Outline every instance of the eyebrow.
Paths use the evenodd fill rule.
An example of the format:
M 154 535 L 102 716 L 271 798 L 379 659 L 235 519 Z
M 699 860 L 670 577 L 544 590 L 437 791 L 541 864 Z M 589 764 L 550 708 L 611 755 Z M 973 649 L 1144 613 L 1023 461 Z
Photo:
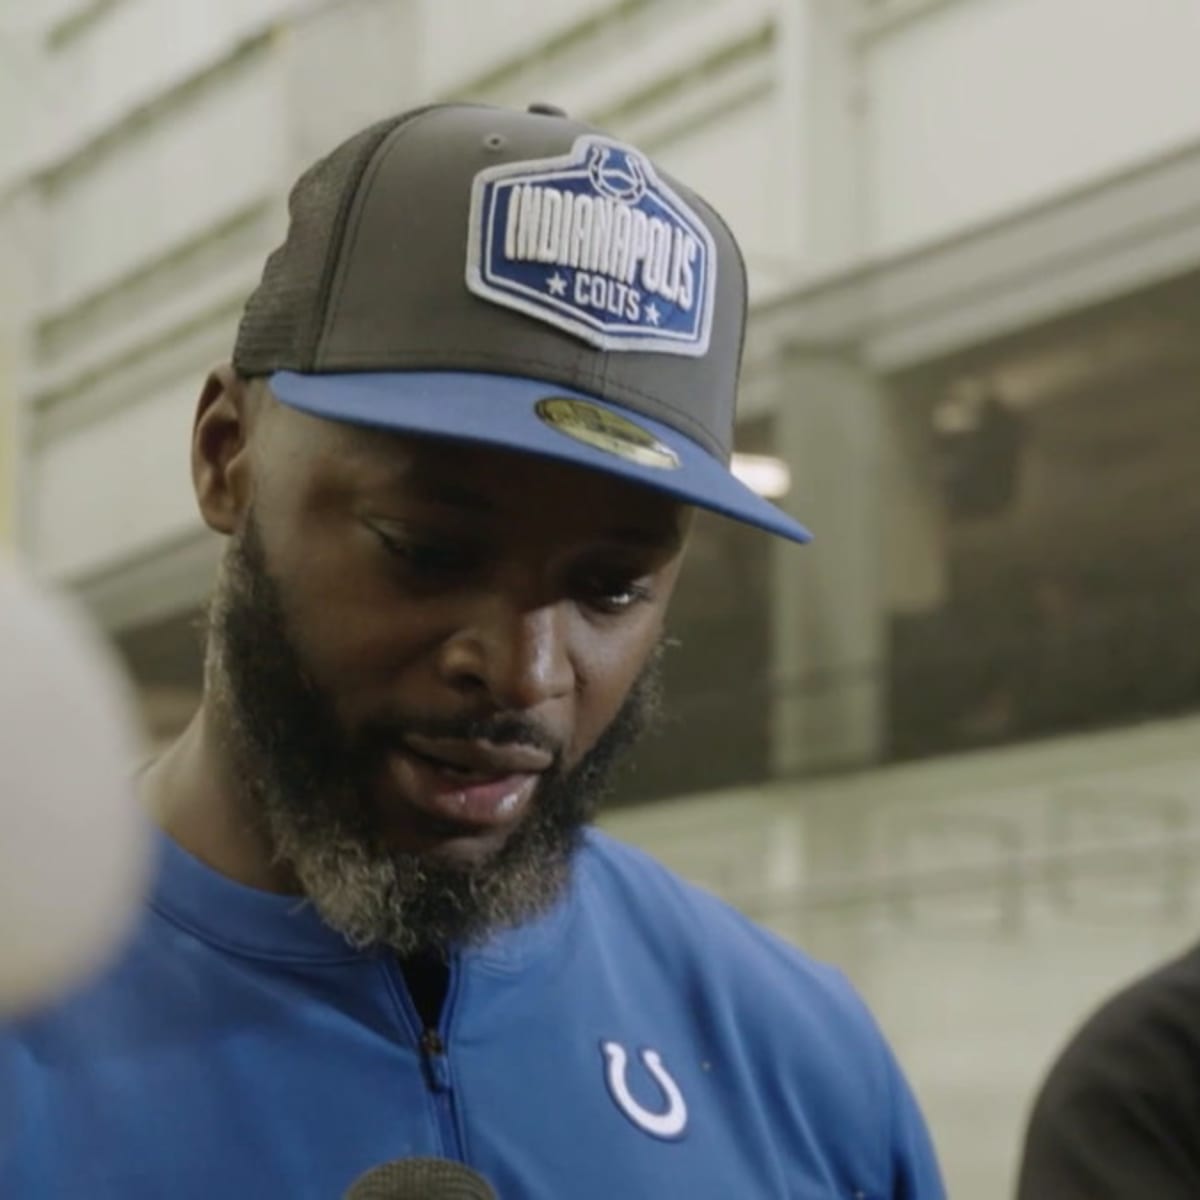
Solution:
M 403 480 L 402 487 L 416 498 L 427 502 L 465 509 L 480 513 L 496 513 L 496 507 L 488 498 L 470 488 L 447 479 L 409 475 Z

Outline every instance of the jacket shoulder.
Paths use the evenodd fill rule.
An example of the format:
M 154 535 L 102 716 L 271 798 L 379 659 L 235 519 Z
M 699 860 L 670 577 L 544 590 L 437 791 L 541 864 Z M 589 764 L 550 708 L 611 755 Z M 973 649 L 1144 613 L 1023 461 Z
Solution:
M 600 833 L 592 834 L 585 849 L 584 891 L 611 936 L 626 946 L 637 945 L 661 977 L 725 1007 L 750 1042 L 762 1042 L 773 1056 L 795 1048 L 806 1070 L 827 1071 L 831 1078 L 848 1079 L 848 1062 L 857 1058 L 861 1068 L 858 1076 L 884 1088 L 890 1055 L 871 1013 L 841 970 L 815 959 L 706 890 L 687 881 L 644 852 Z
M 867 1179 L 881 1195 L 932 1200 L 943 1194 L 934 1155 L 918 1107 L 891 1050 L 862 999 L 841 971 L 808 955 L 705 890 L 685 880 L 643 852 L 598 832 L 590 835 L 583 853 L 581 899 L 597 939 L 619 948 L 622 969 L 637 970 L 640 996 L 653 986 L 687 998 L 698 1034 L 736 1047 L 736 1058 L 752 1076 L 749 1094 L 771 1094 L 780 1123 L 802 1141 L 819 1123 L 824 1150 L 840 1179 Z

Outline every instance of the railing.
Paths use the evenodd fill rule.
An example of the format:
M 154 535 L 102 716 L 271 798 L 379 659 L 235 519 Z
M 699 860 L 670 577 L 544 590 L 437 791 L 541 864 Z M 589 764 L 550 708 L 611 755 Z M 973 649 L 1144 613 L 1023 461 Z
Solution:
M 926 937 L 1010 939 L 1026 930 L 1073 927 L 1147 932 L 1195 926 L 1200 914 L 1200 717 L 1188 717 L 1102 733 L 1047 740 L 1043 743 L 890 767 L 842 778 L 784 781 L 610 815 L 608 822 L 620 836 L 642 843 L 676 869 L 791 937 L 861 935 L 873 940 L 891 933 Z

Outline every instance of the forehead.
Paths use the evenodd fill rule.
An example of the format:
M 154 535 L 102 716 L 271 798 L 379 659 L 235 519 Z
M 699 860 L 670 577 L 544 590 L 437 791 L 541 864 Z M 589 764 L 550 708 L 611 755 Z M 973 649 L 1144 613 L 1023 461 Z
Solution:
M 301 477 L 314 488 L 333 487 L 359 499 L 435 508 L 480 519 L 527 518 L 530 513 L 561 518 L 561 524 L 586 532 L 599 521 L 620 523 L 666 542 L 680 542 L 690 515 L 689 507 L 660 492 L 611 475 L 572 464 L 479 443 L 410 436 L 357 425 L 314 418 L 277 404 L 277 418 L 284 427 L 286 450 L 278 458 L 304 468 Z

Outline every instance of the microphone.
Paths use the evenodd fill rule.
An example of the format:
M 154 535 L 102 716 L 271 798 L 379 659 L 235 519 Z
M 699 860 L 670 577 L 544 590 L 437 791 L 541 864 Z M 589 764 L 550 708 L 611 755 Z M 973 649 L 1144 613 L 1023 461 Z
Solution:
M 344 1195 L 343 1200 L 497 1200 L 496 1193 L 481 1175 L 460 1163 L 440 1158 L 416 1157 L 394 1160 L 374 1167 L 358 1178 Z
M 109 961 L 134 922 L 150 874 L 150 819 L 138 808 L 132 781 L 137 746 L 130 688 L 108 647 L 76 607 L 63 596 L 42 587 L 0 553 L 0 1016 L 26 1013 L 63 992 Z

